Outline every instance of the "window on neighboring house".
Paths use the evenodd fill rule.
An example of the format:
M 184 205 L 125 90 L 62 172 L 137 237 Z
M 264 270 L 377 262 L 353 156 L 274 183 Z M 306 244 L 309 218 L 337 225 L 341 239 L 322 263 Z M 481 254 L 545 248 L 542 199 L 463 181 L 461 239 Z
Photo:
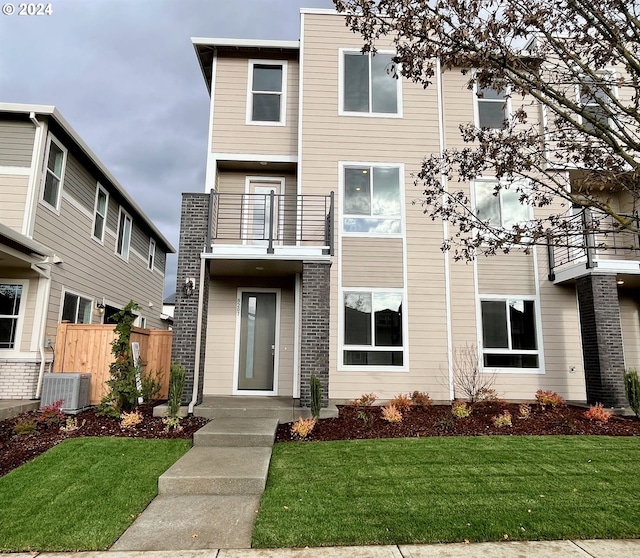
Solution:
M 393 76 L 392 71 L 394 54 L 378 51 L 374 56 L 370 53 L 364 54 L 357 51 L 343 53 L 343 84 L 342 111 L 347 112 L 387 115 L 400 113 L 400 80 Z
M 269 124 L 284 124 L 286 107 L 286 74 L 287 66 L 285 61 L 275 62 L 266 61 L 250 61 L 249 86 L 249 97 L 247 111 L 247 119 L 248 123 Z
M 103 324 L 114 324 L 118 322 L 114 318 L 115 314 L 121 311 L 121 309 L 107 304 L 105 304 L 105 311 L 102 320 Z
M 148 257 L 148 269 L 152 271 L 154 270 L 155 260 L 156 247 L 156 243 L 154 239 L 150 239 Z
M 521 368 L 532 369 L 539 368 L 539 350 L 536 319 L 536 302 L 531 300 L 513 298 L 481 300 L 483 359 L 484 368 Z
M 91 322 L 91 314 L 93 305 L 92 300 L 69 292 L 65 292 L 64 296 L 61 320 L 73 323 L 90 324 Z
M 105 242 L 104 241 L 105 225 L 106 223 L 108 207 L 108 192 L 99 184 L 97 184 L 94 211 L 93 237 L 101 243 Z
M 343 226 L 344 231 L 351 233 L 396 234 L 401 233 L 401 201 L 400 168 L 388 166 L 370 166 L 350 165 L 344 167 Z
M 489 222 L 493 227 L 509 229 L 515 224 L 530 220 L 531 209 L 529 206 L 520 202 L 520 194 L 517 190 L 517 186 L 514 182 L 508 189 L 503 186 L 500 188 L 499 193 L 495 196 L 496 181 L 476 181 L 475 186 L 475 196 L 476 214 L 481 221 Z
M 583 115 L 589 116 L 597 122 L 608 125 L 610 123 L 611 109 L 611 100 L 606 91 L 607 88 L 615 95 L 615 90 L 612 84 L 612 75 L 608 72 L 597 72 L 597 78 L 589 76 L 584 76 L 579 87 L 579 100 L 582 107 Z M 582 117 L 582 122 L 584 127 L 589 130 L 595 129 L 596 125 Z
M 57 211 L 59 210 L 65 167 L 67 151 L 56 139 L 50 135 L 47 150 L 46 167 L 44 181 L 44 186 L 42 192 L 42 201 Z
M 22 285 L 16 284 L 4 284 L 0 283 L 0 349 L 15 349 L 18 332 L 18 324 L 20 305 L 22 294 Z
M 128 213 L 121 208 L 120 207 L 118 225 L 116 249 L 116 253 L 126 260 L 128 260 L 132 227 L 132 219 Z
M 404 361 L 403 338 L 403 322 L 402 313 L 403 295 L 399 292 L 345 292 L 343 300 L 344 308 L 344 333 L 343 364 L 349 366 L 403 366 Z
M 490 129 L 502 129 L 505 123 L 508 119 L 508 102 L 506 89 L 496 90 L 492 88 L 478 88 L 476 91 L 476 97 L 478 120 L 478 127 Z

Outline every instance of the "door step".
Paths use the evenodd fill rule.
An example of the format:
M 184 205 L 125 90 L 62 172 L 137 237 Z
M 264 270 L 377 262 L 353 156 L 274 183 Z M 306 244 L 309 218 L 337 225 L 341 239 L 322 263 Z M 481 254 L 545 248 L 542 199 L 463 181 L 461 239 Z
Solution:
M 194 447 L 269 447 L 273 445 L 278 424 L 278 418 L 219 418 L 211 421 L 194 434 Z

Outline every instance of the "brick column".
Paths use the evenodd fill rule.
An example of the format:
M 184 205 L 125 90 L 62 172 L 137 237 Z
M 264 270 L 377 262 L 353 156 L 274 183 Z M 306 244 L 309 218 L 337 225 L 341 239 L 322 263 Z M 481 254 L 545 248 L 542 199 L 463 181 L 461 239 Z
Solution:
M 172 362 L 180 362 L 186 369 L 186 379 L 182 397 L 182 404 L 188 404 L 192 398 L 195 374 L 195 359 L 201 260 L 200 254 L 204 252 L 208 233 L 209 194 L 182 194 L 181 220 L 177 272 L 172 351 Z M 205 348 L 209 286 L 210 275 L 208 262 L 206 262 L 204 277 L 203 304 L 200 350 L 198 404 L 202 402 Z M 187 278 L 194 279 L 194 288 L 191 295 L 185 294 L 183 287 Z
M 576 284 L 580 314 L 582 342 L 585 372 L 587 399 L 590 404 L 601 403 L 606 407 L 623 407 L 627 405 L 623 381 L 624 367 L 625 367 L 616 275 L 592 274 L 578 279 Z
M 310 385 L 310 378 L 313 373 L 318 378 L 322 386 L 322 406 L 326 407 L 328 403 L 329 381 L 329 346 L 330 324 L 330 262 L 320 262 L 304 261 L 303 265 L 302 278 L 301 347 L 300 370 L 300 406 L 309 407 L 311 402 Z

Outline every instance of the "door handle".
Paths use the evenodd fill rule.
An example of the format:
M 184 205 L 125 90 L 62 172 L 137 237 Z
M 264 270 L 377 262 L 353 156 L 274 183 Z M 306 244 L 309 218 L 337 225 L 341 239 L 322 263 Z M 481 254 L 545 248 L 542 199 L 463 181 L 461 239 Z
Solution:
M 272 356 L 275 356 L 275 345 L 271 345 Z

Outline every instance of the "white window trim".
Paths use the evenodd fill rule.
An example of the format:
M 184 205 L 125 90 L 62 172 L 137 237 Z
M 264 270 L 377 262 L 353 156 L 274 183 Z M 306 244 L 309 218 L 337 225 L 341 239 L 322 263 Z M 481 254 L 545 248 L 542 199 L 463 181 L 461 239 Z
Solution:
M 498 100 L 480 99 L 477 94 L 479 89 L 477 83 L 475 83 L 473 89 L 473 96 L 474 124 L 476 128 L 480 128 L 479 107 L 479 102 L 493 102 L 497 103 L 502 101 Z M 505 120 L 509 125 L 511 122 L 512 106 L 511 93 L 509 88 L 505 88 L 506 111 Z M 490 130 L 500 130 L 503 128 L 484 128 Z
M 121 259 L 128 262 L 131 251 L 131 239 L 133 232 L 133 220 L 130 214 L 120 206 L 118 216 L 118 223 L 116 232 L 115 253 Z M 123 214 L 124 214 L 126 220 L 128 218 L 131 224 L 130 231 L 126 253 L 126 257 L 122 254 L 118 253 L 118 241 L 120 234 L 121 219 Z
M 338 334 L 338 371 L 349 372 L 409 372 L 408 333 L 408 316 L 405 310 L 407 306 L 407 288 L 367 287 L 346 287 L 342 286 L 339 291 Z M 369 294 L 382 293 L 397 293 L 402 295 L 402 305 L 403 309 L 402 318 L 402 325 L 403 345 L 399 347 L 382 346 L 378 347 L 374 345 L 346 345 L 344 341 L 344 297 L 345 293 L 355 293 L 360 292 Z M 403 355 L 403 366 L 375 365 L 350 365 L 344 364 L 344 350 L 365 351 L 402 351 Z
M 608 74 L 612 82 L 610 89 L 614 96 L 619 99 L 619 90 L 617 84 L 618 75 L 614 68 L 610 68 L 606 67 L 596 72 L 597 75 Z M 583 104 L 582 101 L 581 89 L 582 83 L 578 83 L 575 87 L 577 104 L 581 107 L 588 106 L 600 106 L 594 103 L 589 103 Z M 609 116 L 607 124 L 610 128 L 615 124 L 612 118 Z M 584 125 L 584 119 L 582 115 L 578 115 L 580 125 Z M 582 77 L 586 78 L 589 76 L 584 76 Z M 606 104 L 610 104 L 609 100 Z
M 21 353 L 21 347 L 24 319 L 26 310 L 29 281 L 27 280 L 20 280 L 5 278 L 0 278 L 0 284 L 19 285 L 22 287 L 21 298 L 17 317 L 16 330 L 16 334 L 13 348 L 0 348 L 0 354 L 4 356 Z
M 286 126 L 288 77 L 288 60 L 258 59 L 248 59 L 248 66 L 247 94 L 246 105 L 246 125 L 269 126 Z M 282 80 L 280 96 L 281 100 L 280 107 L 280 119 L 277 121 L 255 121 L 252 119 L 253 95 L 253 71 L 254 65 L 261 65 L 280 66 L 282 69 Z M 273 94 L 273 92 L 266 92 Z
M 150 271 L 154 271 L 155 267 L 156 255 L 156 243 L 154 239 L 150 237 L 149 246 L 149 251 L 147 261 L 147 269 Z
M 542 323 L 541 316 L 540 299 L 540 295 L 506 294 L 508 295 L 482 294 L 477 294 L 476 299 L 477 331 L 479 351 L 478 357 L 480 370 L 484 373 L 495 374 L 524 374 L 545 375 L 545 368 Z M 533 301 L 535 310 L 537 350 L 489 349 L 486 350 L 492 354 L 538 354 L 538 368 L 496 368 L 484 366 L 484 343 L 482 325 L 482 314 L 481 301 L 507 301 L 514 300 Z M 510 337 L 510 326 L 508 327 L 508 331 Z
M 406 219 L 405 200 L 405 172 L 404 163 L 359 162 L 344 161 L 340 161 L 338 165 L 338 189 L 340 202 L 338 205 L 338 226 L 342 235 L 346 237 L 379 238 L 401 238 L 405 236 Z M 400 233 L 351 232 L 344 231 L 344 217 L 363 218 L 367 216 L 359 215 L 355 216 L 345 215 L 344 210 L 344 190 L 345 186 L 344 182 L 345 168 L 358 166 L 397 168 L 399 169 L 400 216 L 398 217 L 401 221 Z M 379 218 L 395 218 L 392 216 L 377 216 Z M 369 218 L 377 218 L 370 214 Z
M 62 318 L 64 307 L 64 301 L 67 294 L 69 294 L 78 297 L 78 303 L 79 305 L 79 299 L 82 298 L 90 301 L 91 315 L 90 320 L 88 324 L 93 324 L 93 316 L 96 309 L 96 303 L 94 298 L 69 289 L 63 287 L 61 293 L 58 318 L 58 323 L 62 323 Z M 76 307 L 76 321 L 78 316 L 78 305 Z M 77 321 L 70 323 L 78 323 Z
M 49 133 L 43 163 L 42 181 L 40 190 L 39 203 L 49 210 L 59 215 L 66 169 L 68 153 L 67 149 L 53 134 Z M 51 143 L 55 143 L 58 148 L 62 151 L 63 155 L 62 167 L 55 206 L 50 205 L 44 198 L 44 194 L 46 181 L 49 172 L 48 165 Z
M 109 204 L 109 194 L 107 190 L 98 182 L 97 184 L 95 197 L 94 202 L 94 207 L 92 223 L 91 230 L 91 238 L 95 241 L 104 246 L 105 233 L 107 228 L 107 220 Z M 98 214 L 98 201 L 100 192 L 104 193 L 106 197 L 105 206 L 105 211 L 102 232 L 100 239 L 94 235 L 95 230 L 96 217 Z
M 500 217 L 500 221 L 499 225 L 493 224 L 494 228 L 501 229 L 507 231 L 511 230 L 511 227 L 505 227 L 503 223 L 503 203 L 502 194 L 503 196 L 505 182 L 501 181 L 494 177 L 482 177 L 471 181 L 471 190 L 472 206 L 475 214 L 477 215 L 477 198 L 476 191 L 478 183 L 487 184 L 493 184 L 502 183 L 503 185 L 497 198 L 499 203 Z M 526 189 L 529 187 L 529 183 L 526 179 L 522 179 L 509 184 L 509 190 L 520 187 Z M 527 221 L 532 220 L 534 217 L 533 207 L 527 204 L 527 205 L 522 206 L 527 208 L 528 212 Z
M 344 110 L 344 58 L 346 53 L 355 53 L 362 54 L 361 49 L 353 48 L 340 48 L 338 56 L 339 88 L 338 86 L 338 116 L 350 116 L 374 118 L 403 118 L 402 79 L 399 66 L 397 71 L 398 75 L 397 82 L 397 113 L 383 113 L 373 112 L 371 108 L 368 112 L 348 111 Z M 379 49 L 377 52 L 381 54 L 386 54 L 395 55 L 397 51 L 391 50 Z M 370 102 L 369 106 L 372 107 L 371 100 L 372 90 L 369 82 L 369 92 Z M 369 52 L 369 58 L 371 57 Z

